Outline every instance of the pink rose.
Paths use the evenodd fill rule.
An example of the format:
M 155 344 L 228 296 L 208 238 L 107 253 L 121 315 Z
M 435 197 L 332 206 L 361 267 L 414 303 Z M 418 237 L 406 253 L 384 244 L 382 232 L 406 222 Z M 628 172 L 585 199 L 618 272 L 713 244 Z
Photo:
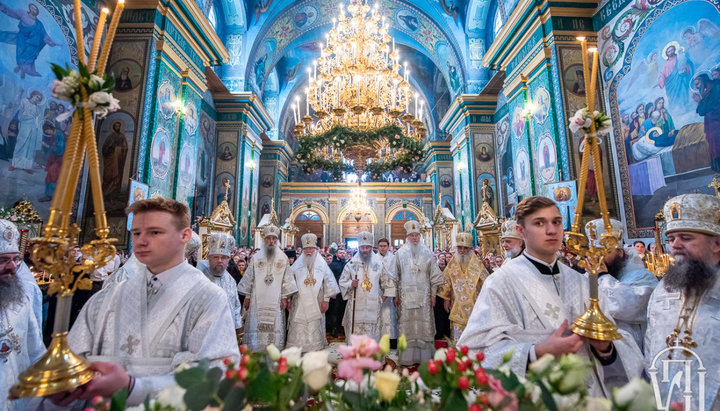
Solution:
M 358 383 L 362 381 L 364 368 L 373 371 L 380 369 L 382 365 L 380 362 L 368 357 L 359 357 L 355 358 L 343 359 L 338 366 L 338 377 L 344 379 L 352 380 Z
M 15 220 L 16 222 L 18 218 L 16 217 L 18 216 L 13 215 L 11 217 L 10 215 L 10 220 L 14 222 Z
M 504 411 L 516 411 L 519 409 L 518 400 L 514 393 L 510 393 L 502 387 L 501 381 L 493 378 L 494 377 L 489 377 L 489 382 L 488 384 L 491 390 L 488 394 L 488 398 L 490 405 L 494 408 L 498 408 L 506 398 L 510 398 L 510 403 L 505 405 Z
M 395 139 L 399 139 L 400 138 L 399 135 L 396 134 L 395 137 Z

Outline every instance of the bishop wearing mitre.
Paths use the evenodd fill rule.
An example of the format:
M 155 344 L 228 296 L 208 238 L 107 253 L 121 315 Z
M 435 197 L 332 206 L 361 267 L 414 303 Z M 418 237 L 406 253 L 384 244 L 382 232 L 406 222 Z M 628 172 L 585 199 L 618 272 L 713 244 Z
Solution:
M 264 351 L 268 345 L 273 344 L 279 349 L 283 349 L 285 344 L 285 317 L 284 313 L 287 306 L 288 299 L 297 292 L 297 285 L 291 272 L 288 258 L 278 245 L 278 239 L 280 235 L 280 229 L 273 225 L 265 225 L 263 229 L 263 243 L 259 252 L 251 259 L 246 271 L 238 285 L 238 292 L 245 296 L 244 303 L 247 313 L 244 330 L 243 343 L 254 352 Z
M 338 285 L 331 270 L 323 258 L 318 256 L 316 235 L 308 233 L 301 237 L 302 253 L 299 259 L 292 265 L 291 270 L 298 288 L 298 293 L 294 295 L 289 305 L 290 311 L 287 342 L 287 347 L 300 347 L 304 353 L 324 349 L 327 345 L 327 341 L 325 329 L 325 313 L 329 307 L 329 300 L 340 292 Z
M 387 295 L 394 294 L 394 281 L 387 273 L 384 267 L 382 257 L 372 252 L 374 241 L 373 233 L 361 231 L 358 235 L 358 251 L 344 268 L 340 278 L 339 284 L 343 299 L 348 300 L 343 320 L 343 326 L 346 331 L 356 335 L 367 335 L 379 342 L 381 335 L 381 306 Z
M 450 313 L 451 331 L 453 340 L 458 341 L 471 315 L 475 302 L 483 284 L 489 275 L 485 267 L 472 251 L 473 243 L 472 234 L 463 232 L 456 235 L 456 245 L 457 251 L 444 270 L 445 284 L 438 289 L 438 296 L 445 300 L 443 308 Z
M 431 359 L 434 352 L 434 343 L 435 329 L 433 308 L 438 287 L 444 283 L 444 279 L 433 254 L 428 247 L 421 243 L 420 234 L 420 225 L 418 221 L 412 220 L 406 222 L 404 226 L 407 234 L 407 241 L 398 251 L 396 255 L 396 283 L 395 302 L 398 312 L 398 334 L 404 334 L 407 340 L 407 347 L 399 363 L 403 365 L 410 365 L 420 363 Z
M 202 260 L 198 262 L 197 268 L 203 272 L 208 279 L 223 290 L 227 296 L 227 300 L 233 317 L 234 326 L 237 333 L 242 327 L 242 307 L 239 300 L 237 288 L 235 281 L 227 270 L 231 253 L 235 246 L 235 241 L 233 237 L 224 233 L 212 233 L 208 238 L 208 260 Z

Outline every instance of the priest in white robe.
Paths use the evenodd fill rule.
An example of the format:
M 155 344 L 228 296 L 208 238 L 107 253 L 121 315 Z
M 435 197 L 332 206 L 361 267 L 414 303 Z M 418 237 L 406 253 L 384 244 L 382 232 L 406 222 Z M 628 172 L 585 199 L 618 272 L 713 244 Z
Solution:
M 380 335 L 382 336 L 388 334 L 391 340 L 397 340 L 398 336 L 397 320 L 397 316 L 394 304 L 394 297 L 386 297 L 382 303 L 381 310 Z M 396 269 L 395 254 L 389 251 L 389 241 L 385 238 L 378 240 L 377 247 L 378 250 L 377 255 L 381 257 L 385 269 L 388 275 L 393 278 L 397 275 L 394 274 Z
M 197 267 L 198 262 L 200 253 L 202 246 L 202 241 L 201 237 L 197 233 L 193 231 L 191 239 L 186 245 L 185 252 L 185 256 L 188 261 L 188 263 L 194 267 Z
M 645 268 L 643 262 L 634 249 L 627 250 L 623 248 L 622 236 L 624 228 L 621 222 L 611 218 L 612 231 L 618 235 L 618 247 L 607 254 L 603 259 L 608 271 L 600 274 L 598 284 L 599 292 L 603 299 L 606 309 L 604 313 L 612 316 L 619 328 L 628 332 L 633 338 L 638 346 L 642 350 L 645 331 L 647 327 L 647 307 L 650 296 L 658 283 L 656 276 Z M 604 246 L 599 242 L 606 231 L 602 219 L 597 219 L 586 223 L 585 230 L 588 238 L 594 238 L 594 245 L 600 249 Z
M 438 288 L 444 283 L 444 279 L 433 254 L 420 240 L 420 225 L 418 221 L 411 220 L 405 223 L 404 227 L 407 234 L 407 241 L 398 251 L 396 255 L 396 273 L 395 302 L 398 313 L 398 333 L 405 336 L 407 340 L 407 347 L 400 361 L 400 365 L 408 365 L 417 364 L 428 360 L 433 357 L 435 329 L 433 309 Z
M 656 407 L 663 409 L 673 402 L 680 402 L 686 411 L 720 409 L 718 394 L 720 387 L 720 287 L 720 211 L 720 198 L 702 194 L 686 194 L 669 199 L 664 206 L 664 213 L 669 251 L 676 261 L 668 270 L 651 296 L 648 307 L 648 326 L 645 336 L 645 367 L 656 395 Z
M 14 224 L 9 221 L 0 219 L 0 411 L 24 411 L 30 407 L 27 399 L 8 400 L 8 391 L 17 381 L 18 375 L 39 359 L 45 352 L 40 325 L 33 308 L 34 289 L 28 281 L 21 278 L 18 269 L 23 265 L 18 245 L 19 233 Z
M 608 342 L 586 339 L 570 332 L 568 324 L 585 311 L 589 298 L 589 285 L 587 277 L 556 261 L 556 252 L 561 248 L 563 236 L 562 215 L 552 199 L 534 196 L 524 199 L 516 208 L 517 229 L 525 241 L 526 248 L 522 255 L 512 259 L 487 278 L 478 297 L 467 327 L 458 342 L 458 346 L 467 345 L 473 353 L 481 351 L 485 353 L 484 366 L 493 368 L 499 366 L 505 353 L 512 352 L 512 357 L 508 365 L 516 375 L 523 377 L 529 363 L 548 353 L 558 357 L 563 354 L 574 353 L 593 363 L 594 371 L 587 382 L 590 397 L 609 397 L 614 386 L 624 385 L 633 377 L 639 377 L 642 369 L 640 351 L 631 336 L 621 330 L 622 340 Z
M 184 204 L 171 199 L 155 198 L 133 203 L 126 211 L 134 213 L 131 232 L 134 252 L 142 267 L 142 271 L 130 273 L 123 280 L 96 293 L 83 308 L 68 336 L 69 347 L 76 353 L 89 359 L 96 371 L 96 378 L 78 389 L 51 396 L 51 401 L 64 407 L 77 399 L 89 400 L 98 395 L 107 396 L 124 387 L 129 387 L 128 405 L 140 405 L 147 396 L 153 396 L 174 382 L 173 370 L 179 365 L 209 359 L 211 367 L 221 366 L 226 358 L 236 363 L 240 358 L 231 313 L 225 294 L 219 287 L 207 280 L 201 272 L 187 263 L 184 254 L 185 245 L 191 238 L 189 209 Z
M 521 254 L 523 249 L 523 240 L 516 228 L 516 220 L 508 219 L 502 223 L 501 228 L 500 243 L 504 251 L 505 258 L 502 264 Z
M 299 347 L 304 352 L 323 350 L 327 345 L 327 340 L 325 328 L 325 314 L 329 307 L 329 300 L 340 292 L 338 285 L 331 270 L 323 258 L 318 256 L 317 245 L 317 237 L 310 232 L 301 236 L 302 254 L 292 266 L 291 270 L 298 288 L 298 293 L 294 295 L 290 303 L 290 311 L 288 328 L 287 347 Z
M 381 256 L 372 252 L 375 237 L 369 232 L 359 232 L 358 237 L 358 251 L 345 266 L 340 278 L 339 284 L 343 299 L 348 300 L 343 319 L 343 326 L 346 331 L 356 335 L 367 335 L 379 342 L 381 336 L 381 307 L 387 295 L 394 294 L 394 279 L 387 274 Z
M 231 309 L 234 325 L 237 333 L 242 329 L 242 307 L 240 303 L 236 282 L 227 270 L 231 254 L 235 246 L 235 241 L 233 237 L 224 233 L 213 233 L 207 238 L 208 248 L 208 260 L 204 260 L 198 261 L 197 268 L 202 271 L 209 280 L 221 288 L 226 293 L 228 303 Z
M 255 352 L 263 352 L 269 344 L 273 344 L 281 351 L 285 345 L 285 310 L 287 306 L 288 299 L 298 291 L 295 279 L 290 270 L 290 265 L 287 257 L 278 244 L 280 229 L 273 225 L 265 225 L 263 229 L 263 244 L 259 252 L 254 255 L 238 285 L 238 292 L 245 296 L 244 305 L 247 314 L 245 320 L 243 342 L 251 350 Z

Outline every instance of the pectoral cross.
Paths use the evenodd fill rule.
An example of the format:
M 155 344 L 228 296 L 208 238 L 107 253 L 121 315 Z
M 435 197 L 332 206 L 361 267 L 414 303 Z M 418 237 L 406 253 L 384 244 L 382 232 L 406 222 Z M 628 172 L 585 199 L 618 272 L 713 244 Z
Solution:
M 364 272 L 363 279 L 361 285 L 362 289 L 367 292 L 369 292 L 372 288 L 372 283 L 369 278 L 368 273 L 368 268 L 365 263 L 363 263 L 364 267 Z
M 134 353 L 135 349 L 134 347 L 140 343 L 139 339 L 135 338 L 131 335 L 128 335 L 126 344 L 121 345 L 121 350 L 127 352 L 128 355 L 132 355 Z
M 709 187 L 714 189 L 715 193 L 716 196 L 720 197 L 720 179 L 717 178 L 719 177 L 714 177 L 712 181 L 708 186 Z
M 560 307 L 555 306 L 549 303 L 546 303 L 546 309 L 544 313 L 544 315 L 548 316 L 552 316 L 555 320 L 559 317 Z
M 309 270 L 307 275 L 304 281 L 304 285 L 307 286 L 314 286 L 316 283 L 316 281 L 313 275 L 313 274 L 312 270 Z

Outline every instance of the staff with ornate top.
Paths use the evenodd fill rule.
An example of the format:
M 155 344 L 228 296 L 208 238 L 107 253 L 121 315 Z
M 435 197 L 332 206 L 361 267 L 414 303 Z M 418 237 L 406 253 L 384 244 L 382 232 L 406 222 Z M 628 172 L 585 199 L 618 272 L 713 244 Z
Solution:
M 587 311 L 576 319 L 571 327 L 573 332 L 584 337 L 605 341 L 615 340 L 621 338 L 614 323 L 602 313 L 598 299 L 598 274 L 606 270 L 603 258 L 609 251 L 617 247 L 618 239 L 610 221 L 606 200 L 599 153 L 598 132 L 603 133 L 609 130 L 610 124 L 609 118 L 605 114 L 594 110 L 598 62 L 597 48 L 588 49 L 585 37 L 578 37 L 582 48 L 583 70 L 585 74 L 586 98 L 587 107 L 577 111 L 570 123 L 571 131 L 578 132 L 581 128 L 585 136 L 579 182 L 579 195 L 571 231 L 567 235 L 567 247 L 575 254 L 583 258 L 578 264 L 589 273 L 590 288 L 590 301 Z M 594 175 L 597 188 L 601 216 L 605 231 L 595 243 L 580 232 L 581 218 L 588 175 L 591 160 L 595 170 Z M 592 53 L 592 72 L 589 73 L 588 52 Z

